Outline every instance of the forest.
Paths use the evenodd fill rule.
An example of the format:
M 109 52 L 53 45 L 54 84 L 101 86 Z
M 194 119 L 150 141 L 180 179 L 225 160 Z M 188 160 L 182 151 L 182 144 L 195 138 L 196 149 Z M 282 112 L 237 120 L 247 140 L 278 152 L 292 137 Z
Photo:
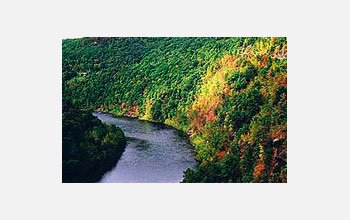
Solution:
M 62 182 L 95 182 L 99 180 L 104 173 L 113 167 L 121 155 L 126 145 L 126 140 L 124 134 L 121 129 L 113 125 L 106 125 L 102 123 L 88 111 L 80 110 L 68 100 L 63 100 L 62 127 L 62 139 L 63 143 L 62 150 Z
M 66 39 L 62 41 L 62 81 L 63 105 L 63 171 L 70 174 L 64 181 L 95 181 L 99 178 L 100 173 L 110 168 L 118 160 L 125 146 L 125 138 L 123 132 L 115 126 L 103 124 L 91 115 L 91 111 L 107 112 L 115 115 L 132 117 L 166 124 L 186 133 L 196 153 L 196 158 L 199 162 L 198 168 L 185 170 L 183 182 L 206 182 L 249 183 L 253 182 L 272 183 L 287 182 L 287 39 L 283 37 L 253 37 L 207 38 L 203 37 L 185 38 L 174 37 L 170 38 L 101 38 L 91 37 L 76 39 Z M 110 161 L 103 166 L 101 161 Z M 81 163 L 80 158 L 84 158 L 85 164 Z

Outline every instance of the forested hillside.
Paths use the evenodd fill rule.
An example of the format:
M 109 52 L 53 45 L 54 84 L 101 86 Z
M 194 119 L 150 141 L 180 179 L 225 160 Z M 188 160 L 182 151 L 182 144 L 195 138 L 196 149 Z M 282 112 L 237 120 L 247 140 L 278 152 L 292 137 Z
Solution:
M 62 150 L 62 182 L 95 182 L 99 180 L 105 172 L 113 167 L 120 157 L 125 148 L 126 142 L 125 136 L 121 129 L 113 125 L 106 125 L 99 121 L 96 117 L 92 115 L 90 111 L 86 111 L 80 110 L 71 104 L 69 100 L 63 100 L 62 125 L 63 139 Z
M 119 115 L 136 117 L 146 120 L 161 122 L 172 126 L 187 133 L 197 153 L 196 157 L 201 163 L 195 170 L 186 170 L 184 182 L 287 182 L 287 38 L 275 38 L 96 38 L 68 39 L 62 41 L 63 96 L 80 108 L 108 112 Z

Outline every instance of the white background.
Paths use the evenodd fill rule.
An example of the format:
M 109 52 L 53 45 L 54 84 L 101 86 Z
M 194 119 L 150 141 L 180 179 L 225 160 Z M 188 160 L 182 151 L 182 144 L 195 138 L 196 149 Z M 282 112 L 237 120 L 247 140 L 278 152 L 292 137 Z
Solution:
M 0 55 L 0 170 L 1 185 L 0 192 L 0 219 L 183 219 L 349 219 L 349 148 L 349 91 L 348 87 L 349 73 L 349 6 L 346 1 L 291 1 L 287 4 L 282 1 L 220 1 L 121 1 L 14 1 L 0 2 Z M 63 38 L 84 36 L 286 36 L 288 41 L 288 184 L 61 184 L 61 42 Z

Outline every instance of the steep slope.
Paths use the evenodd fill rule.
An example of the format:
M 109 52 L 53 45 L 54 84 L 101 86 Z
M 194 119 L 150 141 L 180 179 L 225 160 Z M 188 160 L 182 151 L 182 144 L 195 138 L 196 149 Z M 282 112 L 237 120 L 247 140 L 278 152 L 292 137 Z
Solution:
M 184 182 L 286 182 L 287 178 L 287 47 L 286 38 L 83 38 L 63 41 L 63 96 L 68 97 L 77 105 L 83 108 L 95 110 L 96 109 L 120 115 L 133 116 L 148 120 L 163 122 L 188 133 L 197 153 L 197 158 L 201 163 L 197 169 L 186 171 Z

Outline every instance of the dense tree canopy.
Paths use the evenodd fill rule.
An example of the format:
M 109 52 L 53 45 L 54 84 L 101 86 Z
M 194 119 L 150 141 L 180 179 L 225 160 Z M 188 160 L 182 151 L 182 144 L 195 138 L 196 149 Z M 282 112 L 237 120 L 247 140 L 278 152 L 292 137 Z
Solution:
M 62 182 L 95 182 L 99 180 L 105 172 L 113 167 L 121 155 L 125 147 L 126 143 L 125 136 L 121 129 L 113 125 L 106 125 L 101 122 L 88 111 L 79 110 L 68 101 L 63 101 L 62 127 L 63 136 L 62 161 L 63 161 L 62 178 Z
M 76 105 L 87 110 L 98 110 L 121 115 L 137 117 L 147 120 L 161 122 L 172 126 L 189 134 L 190 139 L 195 148 L 200 165 L 194 170 L 186 170 L 184 182 L 287 182 L 287 40 L 282 38 L 88 38 L 63 40 L 63 97 L 67 97 Z

